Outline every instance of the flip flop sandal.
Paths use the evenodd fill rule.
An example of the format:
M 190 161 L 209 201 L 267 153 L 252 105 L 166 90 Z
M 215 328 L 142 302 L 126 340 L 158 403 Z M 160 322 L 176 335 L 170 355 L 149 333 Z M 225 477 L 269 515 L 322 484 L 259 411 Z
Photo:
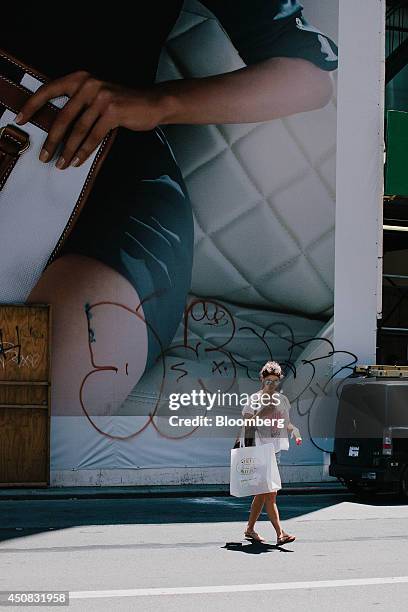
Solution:
M 295 536 L 291 535 L 288 534 L 283 537 L 278 539 L 277 542 L 277 546 L 280 546 L 294 541 L 296 538 Z
M 246 539 L 258 542 L 263 542 L 265 541 L 259 534 L 254 531 L 245 531 L 245 533 L 244 534 Z

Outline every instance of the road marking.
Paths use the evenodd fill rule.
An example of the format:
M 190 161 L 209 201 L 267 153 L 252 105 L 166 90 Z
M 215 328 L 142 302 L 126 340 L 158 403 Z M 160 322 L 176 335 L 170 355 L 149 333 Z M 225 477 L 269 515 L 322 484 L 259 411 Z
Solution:
M 237 584 L 226 585 L 179 587 L 172 588 L 168 587 L 145 588 L 114 590 L 92 591 L 76 591 L 70 592 L 70 599 L 105 598 L 120 597 L 127 597 L 192 594 L 219 593 L 263 591 L 273 591 L 299 589 L 322 588 L 332 588 L 354 586 L 381 585 L 386 584 L 408 583 L 408 576 L 398 576 L 396 577 L 372 578 L 333 580 L 290 582 L 235 585 Z

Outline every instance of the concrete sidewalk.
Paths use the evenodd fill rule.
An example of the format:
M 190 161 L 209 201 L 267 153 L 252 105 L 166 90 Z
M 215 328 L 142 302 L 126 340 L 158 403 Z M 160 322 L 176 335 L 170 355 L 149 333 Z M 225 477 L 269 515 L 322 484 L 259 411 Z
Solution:
M 153 486 L 149 487 L 145 486 L 83 487 L 60 487 L 38 488 L 0 488 L 0 500 L 64 499 L 81 498 L 99 499 L 120 498 L 131 498 L 198 497 L 229 496 L 229 485 L 215 485 Z M 302 494 L 319 494 L 347 492 L 347 489 L 338 482 L 309 482 L 305 483 L 284 483 L 279 495 Z

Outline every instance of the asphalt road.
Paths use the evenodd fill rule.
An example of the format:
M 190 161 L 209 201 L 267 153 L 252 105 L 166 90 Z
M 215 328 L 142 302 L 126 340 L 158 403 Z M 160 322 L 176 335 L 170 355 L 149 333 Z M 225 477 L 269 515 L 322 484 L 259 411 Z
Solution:
M 284 528 L 297 536 L 296 542 L 276 549 L 274 531 L 264 513 L 256 528 L 269 542 L 259 546 L 245 541 L 243 535 L 250 499 L 226 497 L 0 501 L 0 590 L 70 591 L 70 609 L 88 612 L 93 610 L 188 611 L 242 611 L 285 610 L 329 611 L 404 610 L 408 608 L 408 508 L 388 495 L 359 503 L 350 494 L 324 494 L 277 496 Z M 40 608 L 14 605 L 12 609 L 31 610 Z

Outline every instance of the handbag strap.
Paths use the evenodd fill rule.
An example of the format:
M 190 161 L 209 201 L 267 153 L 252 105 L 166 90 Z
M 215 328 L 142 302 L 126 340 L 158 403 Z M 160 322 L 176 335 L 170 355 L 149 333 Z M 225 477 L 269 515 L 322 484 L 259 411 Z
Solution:
M 8 177 L 12 171 L 20 155 L 29 147 L 30 139 L 28 134 L 15 126 L 10 124 L 5 126 L 0 129 L 0 190 L 2 189 Z

